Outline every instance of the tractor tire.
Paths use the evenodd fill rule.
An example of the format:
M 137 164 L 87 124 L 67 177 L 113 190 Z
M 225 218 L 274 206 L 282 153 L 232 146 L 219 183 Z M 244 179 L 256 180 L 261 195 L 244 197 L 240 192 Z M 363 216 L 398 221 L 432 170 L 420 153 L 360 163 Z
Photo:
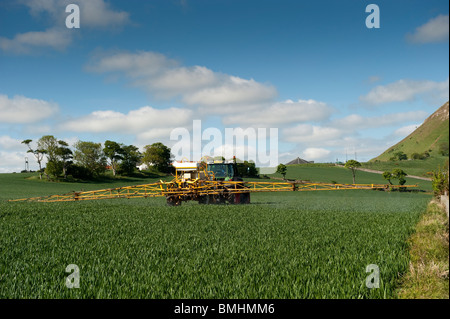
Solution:
M 199 196 L 198 201 L 198 203 L 202 205 L 207 204 L 208 204 L 208 195 L 201 195 L 203 196 Z
M 179 206 L 181 205 L 181 201 L 177 198 L 170 196 L 168 197 L 167 198 L 167 205 L 170 206 Z
M 241 195 L 240 202 L 242 204 L 250 204 L 250 193 L 241 193 L 243 194 L 239 194 Z

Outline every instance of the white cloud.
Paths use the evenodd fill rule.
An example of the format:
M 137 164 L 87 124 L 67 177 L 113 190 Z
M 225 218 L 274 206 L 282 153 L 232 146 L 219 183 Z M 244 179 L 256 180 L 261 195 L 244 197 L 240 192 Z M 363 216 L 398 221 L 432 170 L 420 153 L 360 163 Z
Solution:
M 127 76 L 131 78 L 150 78 L 168 69 L 178 67 L 179 63 L 176 61 L 168 58 L 162 54 L 154 52 L 139 51 L 135 54 L 124 52 L 111 54 L 103 53 L 98 53 L 86 67 L 87 71 L 100 73 L 115 72 L 122 72 Z
M 415 32 L 406 36 L 408 41 L 415 43 L 424 43 L 449 42 L 449 15 L 440 15 L 431 19 L 426 23 L 416 28 Z
M 178 108 L 158 109 L 146 106 L 135 110 L 130 111 L 126 114 L 110 110 L 106 111 L 96 111 L 86 116 L 74 119 L 60 125 L 59 129 L 65 131 L 69 131 L 87 133 L 103 133 L 107 132 L 129 134 L 137 136 L 138 141 L 142 141 L 157 138 L 169 138 L 171 130 L 176 127 L 186 127 L 191 125 L 193 112 L 191 110 Z
M 52 133 L 53 127 L 50 125 L 43 125 L 39 123 L 40 124 L 31 124 L 24 127 L 23 132 L 30 136 L 43 135 L 51 135 Z
M 359 97 L 360 101 L 368 105 L 377 105 L 385 103 L 410 101 L 415 99 L 421 95 L 425 95 L 429 97 L 435 96 L 434 97 L 445 100 L 448 99 L 449 93 L 449 80 L 448 77 L 446 81 L 438 82 L 427 80 L 420 81 L 408 80 L 400 80 L 396 82 L 385 85 L 379 85 L 374 88 L 366 95 Z
M 248 80 L 232 76 L 222 77 L 221 81 L 216 86 L 204 88 L 194 92 L 186 94 L 183 99 L 184 102 L 191 105 L 200 105 L 214 108 L 217 111 L 217 107 L 222 108 L 223 106 L 234 105 L 243 105 L 248 104 L 263 103 L 272 99 L 277 95 L 276 90 L 274 87 L 259 83 L 252 79 Z
M 43 13 L 49 13 L 56 24 L 64 23 L 66 18 L 70 14 L 65 12 L 65 9 L 68 4 L 77 4 L 80 9 L 80 27 L 105 27 L 120 26 L 129 23 L 129 13 L 122 11 L 116 11 L 108 3 L 103 0 L 23 0 L 19 1 L 30 9 L 30 13 L 35 16 L 38 16 Z
M 32 166 L 32 158 L 31 158 L 24 152 L 8 152 L 2 151 L 0 150 L 1 165 L 0 169 L 0 173 L 4 173 L 19 172 L 25 169 L 25 159 L 26 155 L 29 158 L 30 168 L 31 169 L 35 170 L 34 166 Z
M 291 149 L 290 153 L 295 154 L 297 150 L 306 149 L 303 153 L 296 155 L 304 158 L 308 160 L 329 161 L 338 158 L 344 160 L 347 149 L 349 158 L 353 158 L 356 151 L 359 160 L 366 161 L 379 154 L 389 147 L 397 143 L 399 138 L 403 138 L 413 131 L 419 124 L 405 126 L 387 131 L 383 131 L 376 137 L 362 137 L 360 133 L 364 130 L 392 126 L 396 126 L 413 121 L 421 122 L 429 115 L 425 112 L 421 111 L 410 111 L 383 115 L 372 117 L 367 117 L 356 114 L 352 114 L 343 118 L 334 120 L 320 125 L 312 125 L 308 123 L 304 123 L 291 127 L 285 128 L 282 132 L 283 141 L 287 142 L 296 143 L 295 149 Z
M 57 104 L 48 102 L 43 100 L 33 99 L 18 95 L 14 96 L 11 100 L 7 95 L 0 94 L 0 123 L 8 123 L 23 124 L 36 122 L 50 117 L 60 110 Z
M 79 4 L 80 8 L 81 24 L 91 27 L 101 27 L 120 26 L 129 23 L 129 13 L 122 11 L 116 11 L 112 9 L 108 3 L 106 3 L 102 0 L 78 0 L 77 3 Z M 67 0 L 66 3 L 73 3 L 73 0 Z
M 211 112 L 223 111 L 230 107 L 239 106 L 240 110 L 246 105 L 270 102 L 277 94 L 276 89 L 272 86 L 258 82 L 252 79 L 249 80 L 213 71 L 203 66 L 181 66 L 177 61 L 170 59 L 159 53 L 142 51 L 135 53 L 116 53 L 95 58 L 90 64 L 86 66 L 86 70 L 101 73 L 118 72 L 130 79 L 132 85 L 139 87 L 150 93 L 162 98 L 169 98 L 178 97 L 183 102 L 189 105 L 203 107 L 202 111 Z
M 375 128 L 413 121 L 423 121 L 429 114 L 424 111 L 410 111 L 408 112 L 403 112 L 383 115 L 379 116 L 371 117 L 364 117 L 360 115 L 356 114 L 352 114 L 345 117 L 341 119 L 334 120 L 330 125 L 330 126 L 338 128 L 349 131 L 359 130 L 366 129 Z
M 283 129 L 283 135 L 285 140 L 291 142 L 301 143 L 305 143 L 309 145 L 337 139 L 343 135 L 343 130 L 331 127 L 316 126 L 309 124 L 300 124 L 290 128 Z
M 147 84 L 149 87 L 153 87 L 157 91 L 165 92 L 166 90 L 169 94 L 172 92 L 178 92 L 182 93 L 186 92 L 190 92 L 213 85 L 219 81 L 218 76 L 212 71 L 205 67 L 197 66 L 192 67 L 179 67 L 166 70 L 160 74 L 158 78 L 150 78 L 147 83 L 142 83 L 143 85 Z
M 138 133 L 136 137 L 137 139 L 137 143 L 144 146 L 144 145 L 148 144 L 148 141 L 159 139 L 165 142 L 168 141 L 171 131 L 176 127 L 166 127 L 162 128 L 150 128 L 141 133 Z
M 334 110 L 325 103 L 309 99 L 311 100 L 299 100 L 295 102 L 291 100 L 287 100 L 283 102 L 279 102 L 268 106 L 263 105 L 255 109 L 251 109 L 246 114 L 242 114 L 242 112 L 225 116 L 223 119 L 224 124 L 232 124 L 236 123 L 259 126 L 269 126 L 273 127 L 280 124 L 299 122 L 322 121 L 327 119 Z
M 420 126 L 420 124 L 414 124 L 410 125 L 404 126 L 396 130 L 395 129 L 394 135 L 401 137 L 405 137 L 412 133 L 414 130 Z
M 322 148 L 306 148 L 302 153 L 302 158 L 304 158 L 306 160 L 327 160 L 331 152 L 332 151 Z
M 25 145 L 21 144 L 22 141 L 9 137 L 11 136 L 4 135 L 2 136 L 0 136 L 0 149 L 13 150 L 18 150 L 16 151 L 22 150 L 27 147 Z
M 116 11 L 111 8 L 110 5 L 102 0 L 80 0 L 76 1 L 68 0 L 22 0 L 19 2 L 29 7 L 32 16 L 40 17 L 44 12 L 50 16 L 50 21 L 53 26 L 44 31 L 33 31 L 16 34 L 13 38 L 0 37 L 0 50 L 13 53 L 24 54 L 35 53 L 36 49 L 49 48 L 57 50 L 63 50 L 70 45 L 73 39 L 73 30 L 65 28 L 65 21 L 69 13 L 66 13 L 65 9 L 67 5 L 75 2 L 80 7 L 80 31 L 84 28 L 100 28 L 121 26 L 129 22 L 129 13 L 122 11 Z
M 67 29 L 57 28 L 51 28 L 44 31 L 38 31 L 16 34 L 12 40 L 4 37 L 0 37 L 0 49 L 4 51 L 16 53 L 29 53 L 39 48 L 49 47 L 58 50 L 63 50 L 71 43 L 72 39 L 71 33 Z
M 25 157 L 28 157 L 30 168 L 34 170 L 33 157 L 31 154 L 26 154 L 27 148 L 25 144 L 21 144 L 21 140 L 15 139 L 7 135 L 2 135 L 4 136 L 0 136 L 0 165 L 0 173 L 19 172 L 25 168 Z

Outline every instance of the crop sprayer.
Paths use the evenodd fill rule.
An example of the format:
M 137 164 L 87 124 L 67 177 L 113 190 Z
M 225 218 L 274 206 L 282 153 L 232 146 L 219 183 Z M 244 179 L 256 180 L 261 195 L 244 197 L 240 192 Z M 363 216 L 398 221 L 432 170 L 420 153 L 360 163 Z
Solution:
M 97 190 L 89 191 L 73 192 L 65 194 L 10 200 L 16 202 L 20 201 L 47 202 L 77 201 L 122 198 L 166 197 L 168 206 L 179 206 L 184 201 L 196 201 L 200 204 L 250 204 L 250 193 L 292 191 L 308 191 L 361 189 L 383 190 L 397 188 L 403 189 L 416 187 L 419 185 L 394 185 L 372 184 L 348 184 L 326 183 L 312 183 L 299 181 L 267 182 L 244 181 L 237 168 L 236 159 L 230 161 L 176 161 L 172 163 L 175 170 L 174 179 L 168 182 L 160 180 L 154 183 Z

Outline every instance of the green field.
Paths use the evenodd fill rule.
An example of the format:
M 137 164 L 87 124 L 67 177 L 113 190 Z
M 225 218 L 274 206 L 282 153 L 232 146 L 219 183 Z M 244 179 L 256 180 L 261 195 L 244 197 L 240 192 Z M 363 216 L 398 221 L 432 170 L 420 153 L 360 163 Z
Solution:
M 147 183 L 157 179 L 125 180 L 101 184 L 83 183 L 51 183 L 25 179 L 25 174 L 0 174 L 0 298 L 396 298 L 395 290 L 401 274 L 407 270 L 409 257 L 407 241 L 431 197 L 423 193 L 384 192 L 364 190 L 270 193 L 252 194 L 252 205 L 199 205 L 194 202 L 177 207 L 167 207 L 164 198 L 142 199 L 123 199 L 61 203 L 9 203 L 5 199 L 60 193 L 75 190 L 121 186 L 131 182 Z M 371 263 L 380 267 L 381 288 L 368 289 L 365 285 L 366 268 Z M 66 268 L 70 264 L 76 264 L 80 269 L 80 289 L 70 289 L 65 286 Z
M 382 171 L 391 171 L 396 168 L 403 169 L 407 174 L 412 175 L 426 177 L 430 177 L 429 173 L 436 170 L 440 167 L 442 168 L 447 166 L 449 157 L 447 156 L 436 155 L 436 156 L 431 157 L 424 160 L 413 160 L 391 161 L 383 161 L 376 162 L 372 161 L 364 163 L 361 163 L 363 168 L 365 168 Z
M 328 183 L 335 182 L 342 184 L 352 184 L 353 182 L 351 171 L 347 168 L 336 166 L 333 164 L 300 164 L 296 165 L 291 165 L 287 166 L 287 170 L 286 179 Z M 361 171 L 356 171 L 356 183 L 361 184 L 387 184 L 388 182 L 379 174 L 372 173 Z M 416 185 L 417 184 L 421 190 L 431 191 L 431 182 L 408 177 L 406 177 L 406 184 Z M 281 174 L 277 173 L 269 176 L 281 178 Z M 404 169 L 408 174 L 409 170 Z
M 120 177 L 116 178 L 108 177 L 95 181 L 79 182 L 49 182 L 44 178 L 43 180 L 39 180 L 39 176 L 35 173 L 16 173 L 14 174 L 0 174 L 0 200 L 5 199 L 13 199 L 33 197 L 55 194 L 62 194 L 74 191 L 87 191 L 91 190 L 112 188 L 124 186 L 152 183 L 162 180 L 168 180 L 173 179 L 169 176 L 156 177 L 150 173 L 149 177 Z

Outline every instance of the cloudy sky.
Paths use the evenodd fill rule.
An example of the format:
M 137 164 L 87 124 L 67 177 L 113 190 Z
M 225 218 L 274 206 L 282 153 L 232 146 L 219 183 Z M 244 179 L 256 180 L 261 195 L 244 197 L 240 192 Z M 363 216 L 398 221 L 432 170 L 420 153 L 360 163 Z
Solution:
M 449 6 L 446 0 L 416 1 L 411 0 L 365 1 L 208 0 L 15 0 L 2 0 L 0 4 L 0 172 L 21 171 L 24 167 L 24 156 L 30 156 L 30 169 L 38 168 L 21 141 L 29 138 L 35 140 L 49 134 L 72 143 L 78 140 L 102 142 L 108 139 L 141 147 L 160 141 L 172 147 L 177 142 L 169 139 L 174 128 L 192 129 L 194 120 L 201 120 L 202 129 L 215 128 L 224 134 L 226 128 L 278 128 L 279 161 L 284 162 L 299 157 L 320 162 L 331 162 L 357 156 L 358 161 L 367 161 L 406 136 L 449 98 Z M 80 9 L 80 28 L 66 28 L 66 5 L 76 3 Z M 376 3 L 380 10 L 380 28 L 366 28 L 366 5 Z

